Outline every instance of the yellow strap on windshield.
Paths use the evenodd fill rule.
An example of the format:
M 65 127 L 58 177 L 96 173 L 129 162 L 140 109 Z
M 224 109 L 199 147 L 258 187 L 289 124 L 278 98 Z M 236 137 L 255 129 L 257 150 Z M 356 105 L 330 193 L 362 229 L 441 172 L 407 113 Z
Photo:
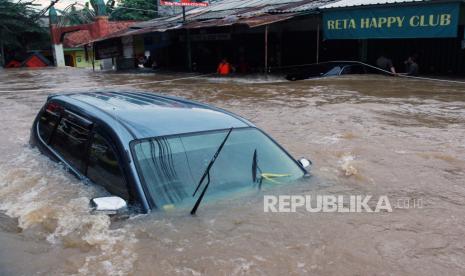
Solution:
M 164 211 L 171 211 L 175 209 L 176 208 L 174 204 L 165 204 L 167 205 L 163 205 L 163 207 L 162 207 Z
M 284 174 L 266 173 L 261 173 L 261 176 L 265 179 L 269 181 L 277 184 L 281 183 L 273 179 L 278 178 L 279 178 L 291 176 L 291 174 Z

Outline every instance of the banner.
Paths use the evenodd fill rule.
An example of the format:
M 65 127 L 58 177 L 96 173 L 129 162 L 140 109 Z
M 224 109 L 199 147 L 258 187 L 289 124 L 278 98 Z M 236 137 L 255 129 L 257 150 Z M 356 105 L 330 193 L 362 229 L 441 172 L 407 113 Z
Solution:
M 182 6 L 201 7 L 207 7 L 209 3 L 205 1 L 187 0 L 161 0 L 160 3 L 160 5 L 169 6 Z
M 95 56 L 97 60 L 99 60 L 109 58 L 122 56 L 123 52 L 123 48 L 121 43 L 121 39 L 117 38 L 113 39 L 112 39 L 96 42 L 95 45 Z
M 394 7 L 346 9 L 332 10 L 323 10 L 324 39 L 378 39 L 401 38 L 432 38 L 457 37 L 458 29 L 460 2 L 450 3 Z

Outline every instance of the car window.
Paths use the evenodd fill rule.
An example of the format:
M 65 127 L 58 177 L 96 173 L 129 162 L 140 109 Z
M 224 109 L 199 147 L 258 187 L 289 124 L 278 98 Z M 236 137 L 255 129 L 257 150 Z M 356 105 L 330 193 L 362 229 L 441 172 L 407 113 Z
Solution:
M 58 124 L 60 118 L 61 108 L 58 104 L 54 103 L 47 103 L 44 108 L 44 109 L 41 113 L 39 120 L 39 134 L 45 143 L 49 143 L 54 130 Z
M 74 114 L 67 112 L 65 112 L 56 130 L 51 143 L 52 147 L 72 166 L 79 171 L 83 173 L 82 167 L 87 147 L 91 124 L 92 123 Z
M 122 198 L 128 200 L 129 196 L 127 186 L 121 169 L 119 165 L 117 155 L 110 143 L 104 137 L 97 133 L 93 135 L 92 143 L 90 148 L 87 171 L 87 177 L 96 184 L 101 185 L 109 192 Z
M 339 75 L 341 71 L 341 67 L 340 66 L 336 66 L 332 68 L 329 71 L 324 74 L 324 76 L 335 76 Z
M 360 65 L 351 65 L 349 66 L 344 67 L 343 71 L 342 71 L 341 75 L 350 74 L 365 74 L 364 67 Z

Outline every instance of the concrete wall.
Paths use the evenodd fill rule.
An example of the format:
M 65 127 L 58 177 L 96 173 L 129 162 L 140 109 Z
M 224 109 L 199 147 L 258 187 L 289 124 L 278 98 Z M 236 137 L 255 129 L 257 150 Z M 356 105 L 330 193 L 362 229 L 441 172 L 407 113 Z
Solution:
M 63 49 L 63 45 L 61 44 L 53 44 L 52 47 L 53 56 L 54 60 L 54 63 L 56 67 L 65 67 L 65 61 Z

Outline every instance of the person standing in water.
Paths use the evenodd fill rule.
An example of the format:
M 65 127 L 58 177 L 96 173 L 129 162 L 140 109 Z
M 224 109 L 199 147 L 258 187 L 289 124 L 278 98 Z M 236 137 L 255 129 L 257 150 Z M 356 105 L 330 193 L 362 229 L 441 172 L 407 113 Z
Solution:
M 404 63 L 406 66 L 406 74 L 409 76 L 418 76 L 419 71 L 419 67 L 417 62 L 418 58 L 418 53 L 417 55 L 416 53 L 412 55 L 408 57 L 408 58 Z
M 233 70 L 233 68 L 229 62 L 228 62 L 226 58 L 224 58 L 220 63 L 218 66 L 217 71 L 218 74 L 222 76 L 226 76 L 230 74 Z
M 397 74 L 394 66 L 393 65 L 392 61 L 386 57 L 385 56 L 383 53 L 377 60 L 376 63 L 377 67 L 381 69 L 386 71 L 391 72 L 392 75 L 396 75 Z

